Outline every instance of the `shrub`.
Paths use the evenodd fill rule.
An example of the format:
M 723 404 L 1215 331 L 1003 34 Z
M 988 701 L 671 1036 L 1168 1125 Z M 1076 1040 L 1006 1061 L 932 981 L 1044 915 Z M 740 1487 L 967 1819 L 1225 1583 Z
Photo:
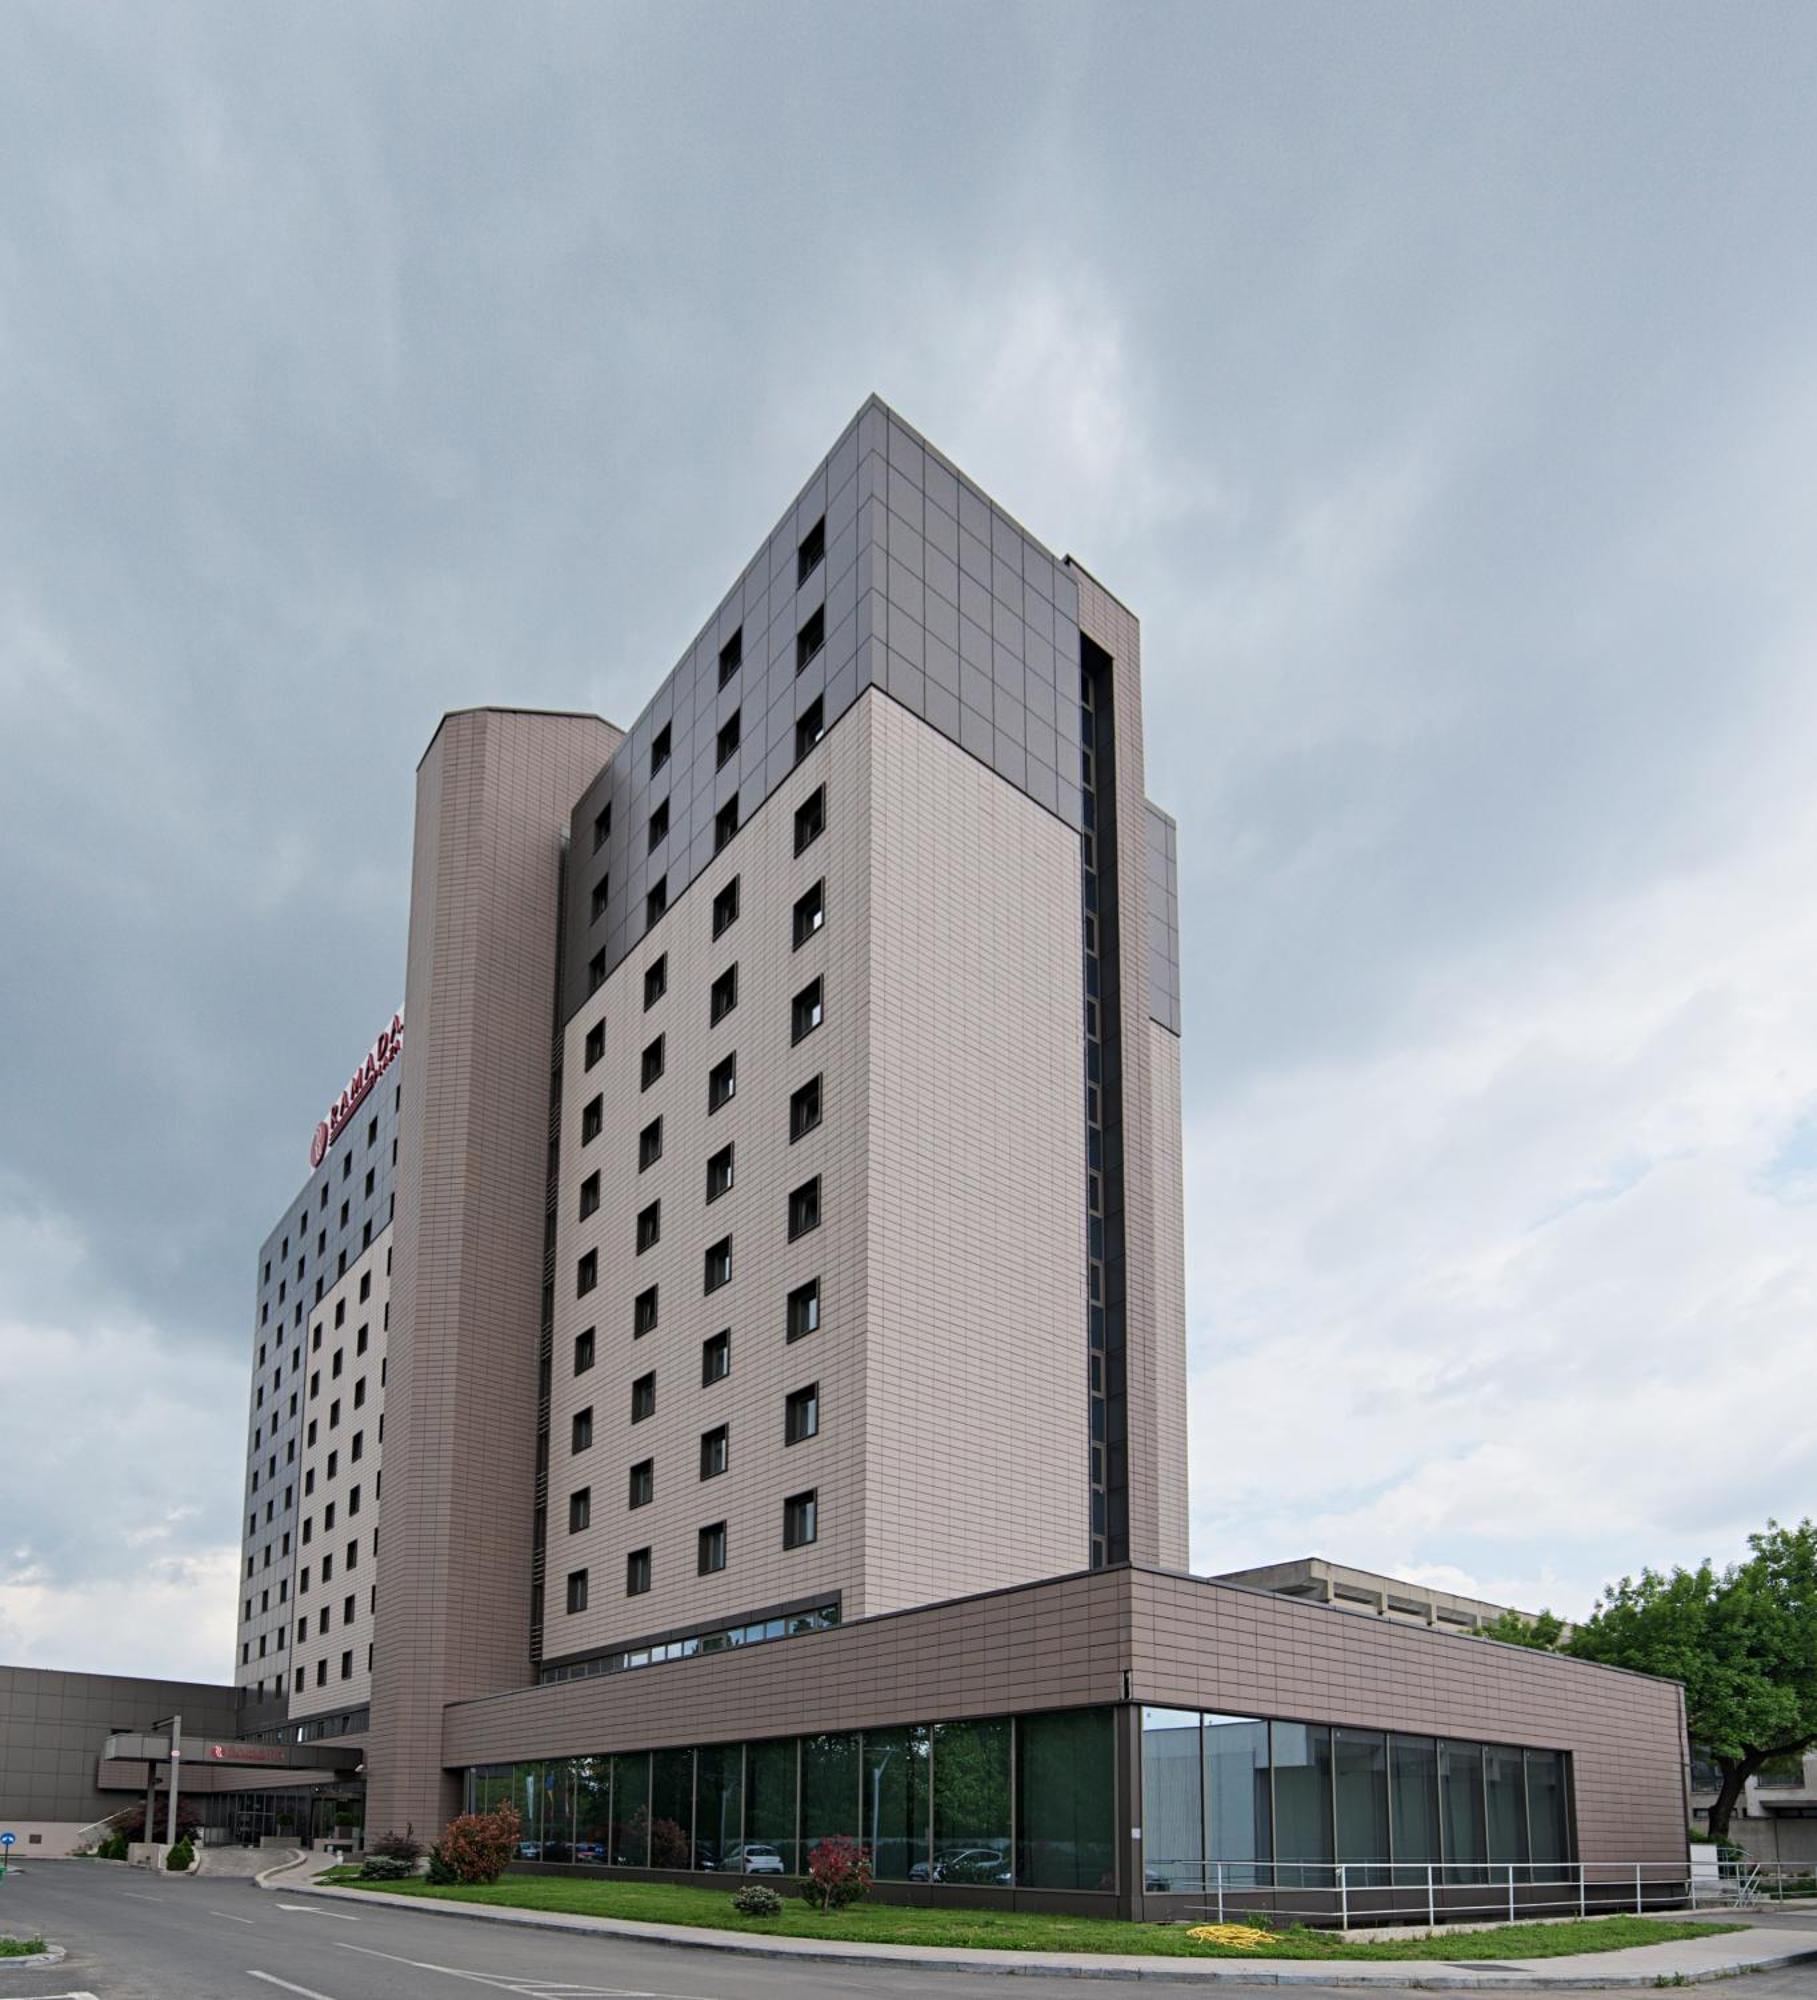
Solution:
M 836 1910 L 862 1898 L 872 1885 L 872 1865 L 868 1850 L 846 1837 L 838 1836 L 822 1840 L 808 1856 L 808 1875 L 801 1885 L 802 1897 L 817 1909 Z
M 151 1834 L 144 1833 L 144 1804 L 142 1800 L 124 1808 L 107 1822 L 111 1834 L 122 1836 L 129 1843 L 145 1840 L 162 1841 L 167 1837 L 168 1817 L 168 1801 L 161 1798 L 156 1802 Z M 180 1796 L 176 1819 L 176 1838 L 180 1841 L 189 1840 L 201 1827 L 201 1814 L 186 1796 Z
M 193 1846 L 185 1839 L 175 1844 L 168 1852 L 166 1863 L 167 1870 L 174 1872 L 186 1872 L 192 1867 L 195 1858 Z
M 460 1815 L 449 1823 L 441 1844 L 441 1853 L 457 1880 L 466 1883 L 489 1883 L 497 1881 L 516 1853 L 522 1823 L 516 1809 L 507 1802 L 488 1812 Z
M 400 1856 L 383 1854 L 371 1854 L 365 1861 L 360 1871 L 360 1879 L 372 1881 L 395 1881 L 409 1879 L 415 1875 L 415 1863 Z
M 731 1899 L 733 1907 L 739 1913 L 750 1917 L 771 1918 L 781 1915 L 783 1907 L 782 1899 L 776 1891 L 760 1883 L 750 1883 L 741 1888 Z
M 408 1825 L 403 1835 L 390 1831 L 368 1843 L 368 1854 L 373 1857 L 402 1860 L 413 1865 L 422 1858 L 425 1850 L 423 1844 L 414 1837 L 413 1825 Z
M 129 1843 L 127 1835 L 123 1832 L 115 1832 L 102 1840 L 95 1851 L 99 1858 L 114 1861 L 125 1861 L 128 1856 Z
M 441 1843 L 430 1846 L 427 1879 L 429 1883 L 440 1886 L 454 1884 L 460 1879 L 455 1869 L 446 1857 Z

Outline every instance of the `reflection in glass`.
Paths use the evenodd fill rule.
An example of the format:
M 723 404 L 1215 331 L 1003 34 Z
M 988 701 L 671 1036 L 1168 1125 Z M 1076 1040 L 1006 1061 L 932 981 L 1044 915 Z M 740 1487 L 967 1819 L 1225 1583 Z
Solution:
M 980 1885 L 1007 1884 L 1010 1880 L 1011 1827 L 1010 1798 L 1011 1726 L 1007 1718 L 936 1725 L 933 1734 L 934 1879 L 944 1882 Z
M 518 1858 L 536 1861 L 541 1856 L 544 1786 L 544 1766 L 540 1761 L 515 1765 L 513 1800 L 520 1817 Z
M 1203 1750 L 1206 1860 L 1225 1887 L 1269 1885 L 1268 1870 L 1242 1865 L 1268 1862 L 1273 1858 L 1268 1740 L 1269 1725 L 1263 1721 L 1214 1715 L 1204 1717 Z
M 810 1735 L 802 1740 L 801 1815 L 802 1858 L 805 1866 L 819 1842 L 837 1836 L 855 1839 L 859 1832 L 859 1742 L 856 1733 Z
M 1115 1770 L 1113 1710 L 1093 1709 L 1027 1717 L 1017 1723 L 1017 1879 L 1023 1885 L 1041 1888 L 1109 1890 L 1115 1889 Z
M 575 1833 L 575 1861 L 599 1866 L 612 1860 L 611 1758 L 600 1756 L 579 1758 L 574 1761 Z
M 618 1865 L 638 1867 L 649 1866 L 649 1753 L 634 1753 L 613 1758 L 613 1861 Z
M 652 1754 L 649 1818 L 650 1867 L 658 1869 L 684 1869 L 690 1865 L 692 1809 L 693 1751 L 685 1748 L 660 1750 Z
M 864 1840 L 871 1853 L 875 1878 L 881 1881 L 928 1880 L 930 1872 L 929 1839 L 929 1731 L 923 1726 L 865 1732 L 863 1742 L 863 1778 Z
M 1336 1859 L 1349 1865 L 1345 1879 L 1350 1887 L 1386 1886 L 1390 1879 L 1386 1866 L 1390 1852 L 1386 1743 L 1382 1734 L 1340 1728 L 1333 1731 L 1333 1759 L 1335 1798 Z M 1357 1863 L 1371 1863 L 1379 1865 L 1360 1869 Z
M 1564 1862 L 1569 1859 L 1570 1832 L 1564 1758 L 1562 1752 L 1531 1750 L 1526 1752 L 1526 1784 L 1529 1816 L 1531 1855 L 1534 1863 Z M 1554 1880 L 1563 1879 L 1557 1871 L 1548 1872 L 1535 1868 L 1535 1879 Z
M 550 1863 L 570 1863 L 573 1859 L 573 1761 L 565 1759 L 549 1761 L 544 1768 L 544 1818 L 541 1859 Z
M 1483 1751 L 1487 1818 L 1488 1856 L 1491 1862 L 1524 1863 L 1528 1860 L 1523 1751 L 1507 1746 L 1487 1746 Z
M 697 1752 L 693 1866 L 700 1869 L 719 1869 L 725 1867 L 742 1837 L 743 1769 L 742 1746 L 735 1744 L 702 1748 Z
M 1146 1889 L 1151 1892 L 1185 1892 L 1202 1888 L 1204 1863 L 1200 1721 L 1199 1712 L 1145 1707 L 1142 1712 L 1142 1854 Z
M 1332 1881 L 1331 1753 L 1329 1729 L 1323 1726 L 1277 1722 L 1270 1725 L 1277 1854 L 1277 1882 L 1284 1888 L 1329 1886 Z
M 1444 1851 L 1447 1862 L 1446 1880 L 1456 1883 L 1476 1882 L 1487 1879 L 1480 1865 L 1485 1858 L 1482 1782 L 1482 1748 L 1479 1744 L 1445 1741 L 1438 1746 Z
M 744 1845 L 739 1859 L 748 1872 L 795 1874 L 799 1872 L 796 1835 L 797 1813 L 797 1741 L 792 1738 L 748 1744 L 746 1752 L 746 1796 Z
M 1438 1832 L 1438 1748 L 1433 1739 L 1398 1735 L 1390 1737 L 1390 1789 L 1394 1858 L 1397 1865 L 1434 1863 L 1441 1859 Z M 1410 1886 L 1417 1878 L 1410 1872 L 1397 1876 L 1397 1886 Z

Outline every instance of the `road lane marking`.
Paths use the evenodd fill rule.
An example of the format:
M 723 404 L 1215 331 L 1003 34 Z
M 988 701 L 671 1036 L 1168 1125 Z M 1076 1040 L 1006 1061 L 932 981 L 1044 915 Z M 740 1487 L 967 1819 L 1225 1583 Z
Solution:
M 314 1904 L 280 1904 L 276 1906 L 281 1910 L 299 1912 L 328 1917 L 335 1920 L 357 1922 L 363 1920 L 358 1917 L 321 1908 Z
M 711 2000 L 711 1996 L 657 1993 L 653 1991 L 540 1979 L 532 1973 L 484 1973 L 414 1959 L 338 1940 L 335 1947 L 490 1987 L 509 1995 L 522 1996 L 524 2000 Z M 580 1936 L 598 1935 L 583 1932 L 573 1934 Z
M 262 1981 L 296 1995 L 302 1996 L 304 2000 L 331 2000 L 331 1996 L 324 1995 L 315 1990 L 298 1985 L 261 1970 L 247 1969 L 246 1977 Z
M 244 1924 L 252 1924 L 256 1921 L 235 1914 L 211 1909 L 207 1912 L 225 1920 L 240 1922 Z
M 161 1896 L 150 1895 L 143 1892 L 123 1891 L 123 1895 L 139 1900 L 161 1901 Z

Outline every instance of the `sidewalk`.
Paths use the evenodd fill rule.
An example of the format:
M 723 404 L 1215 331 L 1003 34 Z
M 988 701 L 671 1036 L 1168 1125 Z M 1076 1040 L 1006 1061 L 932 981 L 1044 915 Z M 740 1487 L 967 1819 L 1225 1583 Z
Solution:
M 770 1958 L 964 1972 L 1202 1983 L 1408 1988 L 1593 1988 L 1695 1983 L 1817 1959 L 1817 1929 L 1754 1928 L 1713 1937 L 1536 1960 L 1472 1961 L 1469 1935 L 1460 1935 L 1456 1960 L 1332 1961 L 1191 1960 L 1143 1955 L 1001 1952 L 786 1938 L 548 1912 L 488 1907 L 304 1883 L 293 1875 L 267 1885 L 294 1893 L 522 1927 L 594 1934 L 673 1946 Z

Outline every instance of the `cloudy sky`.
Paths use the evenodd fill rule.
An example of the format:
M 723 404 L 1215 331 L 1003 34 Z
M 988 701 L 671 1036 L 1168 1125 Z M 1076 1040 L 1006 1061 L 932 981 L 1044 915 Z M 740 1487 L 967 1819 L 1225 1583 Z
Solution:
M 865 393 L 877 389 L 1052 545 L 1080 556 L 1144 617 L 1151 792 L 1181 819 L 1196 1566 L 1316 1553 L 1572 1612 L 1640 1562 L 1733 1556 L 1749 1528 L 1817 1500 L 1817 644 L 1817 18 L 1806 8 L 1111 5 L 134 7 L 14 4 L 0 14 L 0 1660 L 221 1676 L 229 1670 L 255 1249 L 302 1176 L 312 1123 L 402 993 L 412 769 L 442 709 L 491 700 L 632 715 Z

